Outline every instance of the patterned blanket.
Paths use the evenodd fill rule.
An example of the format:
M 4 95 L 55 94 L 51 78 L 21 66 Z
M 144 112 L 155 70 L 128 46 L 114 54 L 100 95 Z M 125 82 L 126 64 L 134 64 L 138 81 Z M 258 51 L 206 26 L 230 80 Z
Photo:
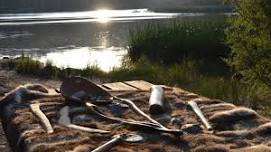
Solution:
M 113 136 L 132 132 L 141 135 L 145 141 L 138 143 L 130 143 L 122 142 L 118 143 L 112 147 L 111 151 L 128 152 L 136 151 L 151 152 L 173 152 L 184 151 L 207 152 L 223 152 L 234 151 L 238 152 L 271 151 L 271 124 L 270 120 L 261 116 L 251 109 L 236 106 L 232 104 L 217 100 L 207 98 L 185 91 L 181 89 L 168 87 L 165 92 L 167 110 L 165 114 L 151 116 L 169 129 L 184 129 L 184 135 L 178 136 L 149 129 L 131 126 L 102 118 L 88 110 L 85 106 L 68 102 L 59 94 L 39 84 L 27 84 L 29 85 L 19 86 L 6 95 L 0 102 L 1 116 L 4 130 L 13 151 L 32 152 L 62 152 L 67 151 L 84 152 L 88 152 L 109 141 Z M 140 116 L 129 108 L 125 104 L 116 101 L 106 104 L 97 105 L 98 110 L 105 115 L 111 117 L 124 119 L 130 121 L 149 122 L 144 117 Z M 148 105 L 150 94 L 149 90 L 128 90 L 124 91 L 108 90 L 114 95 L 124 98 L 131 99 L 141 110 L 150 115 Z M 193 111 L 186 102 L 194 100 L 199 106 L 201 110 L 215 131 L 207 131 Z M 33 105 L 38 105 L 37 109 L 43 112 L 46 117 L 49 121 L 52 131 L 46 129 L 46 124 L 42 123 L 37 115 L 33 110 Z M 104 133 L 98 131 L 105 131 Z

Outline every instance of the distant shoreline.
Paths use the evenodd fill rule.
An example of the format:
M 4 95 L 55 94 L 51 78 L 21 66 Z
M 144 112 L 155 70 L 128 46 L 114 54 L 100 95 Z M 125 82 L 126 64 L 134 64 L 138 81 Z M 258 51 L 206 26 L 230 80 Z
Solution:
M 96 0 L 76 0 L 78 1 L 70 0 L 60 0 L 56 1 L 52 0 L 39 0 L 38 2 L 35 0 L 28 0 L 28 1 L 16 0 L 11 1 L 9 0 L 2 0 L 0 3 L 0 13 L 13 13 L 36 12 L 51 12 L 78 11 L 82 11 L 102 9 L 133 9 L 148 8 L 152 10 L 176 10 L 184 8 L 195 8 L 204 7 L 208 8 L 213 7 L 218 7 L 222 8 L 224 7 L 228 7 L 229 5 L 222 4 L 221 0 L 206 0 L 202 1 L 196 0 L 138 0 L 134 1 L 130 0 L 102 0 L 104 1 Z

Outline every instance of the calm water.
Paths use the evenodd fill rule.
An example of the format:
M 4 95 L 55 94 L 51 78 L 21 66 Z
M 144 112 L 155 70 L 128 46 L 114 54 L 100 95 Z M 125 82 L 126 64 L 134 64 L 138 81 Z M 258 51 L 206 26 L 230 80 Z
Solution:
M 200 13 L 166 13 L 152 12 L 147 9 L 133 9 L 131 10 L 104 10 L 81 12 L 44 13 L 10 14 L 0 14 L 0 57 L 9 56 L 13 57 L 25 54 L 43 62 L 49 61 L 60 67 L 84 68 L 88 65 L 97 65 L 105 71 L 108 71 L 114 67 L 120 66 L 122 57 L 127 53 L 127 37 L 130 29 L 152 22 L 166 22 L 172 19 L 177 18 L 207 15 Z

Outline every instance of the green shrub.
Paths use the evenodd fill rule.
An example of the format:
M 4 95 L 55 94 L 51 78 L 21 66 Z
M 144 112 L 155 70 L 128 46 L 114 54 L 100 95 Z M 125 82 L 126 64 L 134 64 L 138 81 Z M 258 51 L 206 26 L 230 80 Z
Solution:
M 231 48 L 231 57 L 228 61 L 229 64 L 249 81 L 253 83 L 263 83 L 271 88 L 271 0 L 241 0 L 236 2 L 236 8 L 238 15 L 234 16 L 230 21 L 231 25 L 227 32 L 227 41 Z
M 39 61 L 33 60 L 29 57 L 24 57 L 24 56 L 20 58 L 14 60 L 16 66 L 14 67 L 18 73 L 25 74 L 39 74 L 41 71 L 40 70 L 42 66 L 42 65 Z
M 51 63 L 53 62 L 47 61 L 44 68 L 43 69 L 41 75 L 42 75 L 49 78 L 58 78 L 59 74 L 61 71 L 62 70 L 58 68 Z
M 90 66 L 85 67 L 87 68 L 82 69 L 82 71 L 78 73 L 81 73 L 77 75 L 81 75 L 87 77 L 94 78 L 92 77 L 97 77 L 104 78 L 106 74 L 105 72 L 100 69 L 97 65 L 94 65 Z

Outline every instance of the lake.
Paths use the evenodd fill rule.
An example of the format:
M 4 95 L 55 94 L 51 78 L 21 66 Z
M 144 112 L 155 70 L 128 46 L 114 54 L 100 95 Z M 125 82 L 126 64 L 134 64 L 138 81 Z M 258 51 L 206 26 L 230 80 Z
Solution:
M 120 67 L 123 56 L 127 53 L 127 39 L 129 34 L 129 30 L 151 23 L 164 23 L 172 20 L 202 16 L 206 16 L 209 14 L 201 13 L 168 13 L 156 12 L 145 9 L 131 9 L 127 10 L 100 10 L 92 11 L 70 12 L 35 13 L 1 14 L 0 15 L 0 57 L 8 56 L 11 57 L 16 57 L 23 54 L 45 63 L 49 61 L 59 67 L 84 68 L 90 65 L 96 65 L 105 71 L 109 71 L 114 67 Z

